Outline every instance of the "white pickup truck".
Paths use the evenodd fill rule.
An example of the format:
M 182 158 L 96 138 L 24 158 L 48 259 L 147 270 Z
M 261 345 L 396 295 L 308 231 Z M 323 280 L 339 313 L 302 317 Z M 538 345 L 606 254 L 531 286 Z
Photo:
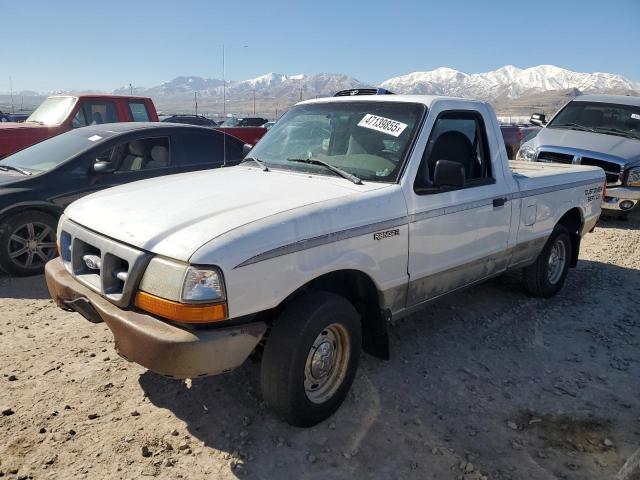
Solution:
M 160 374 L 175 378 L 192 378 L 232 371 L 252 354 L 261 361 L 261 382 L 265 402 L 289 423 L 302 426 L 313 425 L 331 415 L 343 401 L 354 378 L 361 349 L 385 359 L 389 354 L 387 322 L 417 310 L 442 296 L 510 270 L 522 269 L 525 289 L 534 296 L 548 297 L 560 291 L 570 266 L 576 266 L 581 237 L 594 228 L 600 214 L 605 174 L 595 167 L 508 162 L 495 114 L 487 103 L 442 97 L 386 95 L 353 96 L 304 101 L 288 111 L 238 166 L 148 180 L 96 193 L 69 205 L 58 227 L 60 257 L 46 264 L 46 279 L 51 295 L 62 308 L 74 310 L 95 322 L 104 320 L 114 334 L 117 353 Z

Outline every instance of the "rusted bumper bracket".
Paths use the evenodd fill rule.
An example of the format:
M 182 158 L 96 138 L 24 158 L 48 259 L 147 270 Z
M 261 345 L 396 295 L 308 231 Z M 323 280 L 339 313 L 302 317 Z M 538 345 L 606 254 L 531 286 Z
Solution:
M 264 322 L 255 322 L 239 326 L 202 330 L 191 330 L 174 325 L 147 314 L 136 311 L 121 309 L 77 281 L 68 272 L 60 259 L 56 258 L 45 265 L 45 276 L 50 295 L 61 309 L 76 311 L 92 322 L 104 321 L 113 333 L 116 351 L 127 360 L 137 363 L 157 373 L 174 378 L 192 378 L 223 373 L 234 369 L 243 363 L 264 335 L 267 327 Z

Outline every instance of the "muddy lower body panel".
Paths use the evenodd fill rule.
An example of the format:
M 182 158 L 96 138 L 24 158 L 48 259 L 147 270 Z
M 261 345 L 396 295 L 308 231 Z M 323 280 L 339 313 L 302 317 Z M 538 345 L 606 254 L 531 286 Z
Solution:
M 46 264 L 45 275 L 50 295 L 62 309 L 76 311 L 93 323 L 104 321 L 113 333 L 116 351 L 123 357 L 164 376 L 175 378 L 192 378 L 217 374 L 231 371 L 243 363 L 263 337 L 267 327 L 264 322 L 255 322 L 244 325 L 225 328 L 194 330 L 183 328 L 138 311 L 121 309 L 77 281 L 65 268 L 60 259 L 55 259 Z

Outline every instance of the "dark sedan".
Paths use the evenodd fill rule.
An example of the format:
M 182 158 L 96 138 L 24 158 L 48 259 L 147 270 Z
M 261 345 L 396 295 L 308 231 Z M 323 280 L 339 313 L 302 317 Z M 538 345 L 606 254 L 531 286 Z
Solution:
M 42 272 L 45 263 L 56 255 L 56 227 L 58 218 L 67 205 L 84 195 L 113 186 L 153 177 L 238 164 L 242 159 L 243 142 L 219 131 L 203 127 L 174 124 L 152 123 L 118 123 L 91 126 L 71 131 L 26 148 L 0 161 L 0 269 L 14 275 L 30 275 Z

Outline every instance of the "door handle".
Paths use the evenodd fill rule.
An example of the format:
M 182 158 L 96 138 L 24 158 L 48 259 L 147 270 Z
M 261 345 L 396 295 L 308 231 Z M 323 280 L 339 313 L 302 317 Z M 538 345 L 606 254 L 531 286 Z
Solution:
M 493 199 L 493 207 L 495 208 L 499 207 L 504 206 L 507 200 L 507 198 L 503 197 L 499 198 L 497 198 Z

